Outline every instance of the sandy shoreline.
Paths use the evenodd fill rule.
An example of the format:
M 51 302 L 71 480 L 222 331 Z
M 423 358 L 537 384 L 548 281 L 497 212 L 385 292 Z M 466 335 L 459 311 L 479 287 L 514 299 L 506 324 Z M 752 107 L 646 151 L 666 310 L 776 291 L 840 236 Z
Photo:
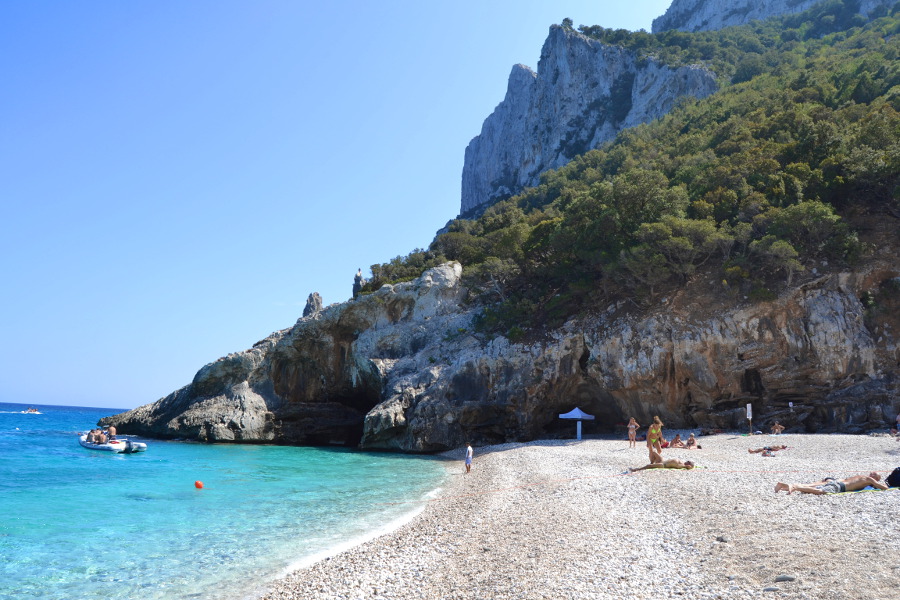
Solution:
M 335 599 L 646 598 L 895 598 L 900 584 L 900 490 L 823 496 L 774 494 L 776 481 L 806 482 L 830 475 L 840 477 L 877 470 L 885 474 L 900 464 L 900 444 L 886 436 L 817 435 L 747 436 L 723 434 L 700 438 L 703 450 L 665 450 L 664 456 L 698 461 L 699 468 L 692 471 L 654 470 L 623 475 L 627 468 L 647 464 L 646 448 L 629 449 L 623 440 L 543 441 L 478 448 L 472 473 L 463 475 L 462 460 L 439 497 L 403 527 L 280 579 L 263 596 L 266 600 Z M 784 443 L 790 447 L 771 458 L 747 453 L 748 448 Z

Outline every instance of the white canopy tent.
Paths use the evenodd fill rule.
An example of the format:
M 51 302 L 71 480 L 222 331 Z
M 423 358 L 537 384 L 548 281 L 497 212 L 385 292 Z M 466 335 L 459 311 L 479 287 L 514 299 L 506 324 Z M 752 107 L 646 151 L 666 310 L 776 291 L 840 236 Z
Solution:
M 595 420 L 594 416 L 586 413 L 578 407 L 567 413 L 563 413 L 559 415 L 559 418 L 564 419 L 573 419 L 577 420 L 577 440 L 582 440 L 582 420 Z

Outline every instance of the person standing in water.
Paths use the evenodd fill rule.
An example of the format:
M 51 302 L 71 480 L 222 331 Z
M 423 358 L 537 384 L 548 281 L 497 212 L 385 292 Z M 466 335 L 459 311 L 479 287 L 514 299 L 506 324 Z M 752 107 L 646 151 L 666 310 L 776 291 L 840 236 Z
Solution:
M 465 465 L 466 473 L 470 473 L 473 457 L 473 449 L 471 445 L 467 444 L 466 452 L 465 457 Z
M 631 417 L 629 422 L 627 426 L 628 431 L 629 448 L 636 448 L 636 433 L 640 426 L 634 417 Z
M 653 416 L 653 423 L 649 426 L 647 434 L 647 444 L 648 448 L 655 449 L 657 453 L 661 453 L 662 447 L 662 430 L 663 424 L 658 416 Z

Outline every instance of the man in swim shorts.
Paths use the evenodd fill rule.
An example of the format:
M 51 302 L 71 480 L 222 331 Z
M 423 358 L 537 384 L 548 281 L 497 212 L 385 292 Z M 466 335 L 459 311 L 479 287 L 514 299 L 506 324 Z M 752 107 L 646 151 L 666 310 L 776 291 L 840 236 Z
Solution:
M 781 445 L 779 446 L 767 446 L 762 448 L 756 449 L 748 449 L 748 453 L 760 453 L 764 456 L 774 456 L 774 452 L 781 450 L 787 449 L 787 445 Z
M 856 475 L 841 479 L 829 477 L 813 483 L 803 484 L 790 484 L 778 482 L 775 487 L 775 492 L 785 491 L 789 494 L 797 492 L 819 495 L 838 493 L 849 491 L 858 491 L 870 486 L 884 491 L 889 488 L 881 481 L 881 477 L 876 471 L 866 475 Z
M 473 449 L 470 444 L 467 444 L 465 459 L 465 472 L 468 473 L 470 472 L 473 458 Z

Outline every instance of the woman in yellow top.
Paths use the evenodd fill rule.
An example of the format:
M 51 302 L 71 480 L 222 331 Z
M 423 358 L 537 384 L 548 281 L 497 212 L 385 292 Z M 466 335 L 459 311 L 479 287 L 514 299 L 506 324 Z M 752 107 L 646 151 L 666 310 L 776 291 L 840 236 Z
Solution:
M 662 430 L 663 424 L 658 416 L 654 416 L 653 422 L 649 427 L 647 434 L 647 447 L 654 449 L 661 454 L 662 447 L 661 445 L 662 439 Z

